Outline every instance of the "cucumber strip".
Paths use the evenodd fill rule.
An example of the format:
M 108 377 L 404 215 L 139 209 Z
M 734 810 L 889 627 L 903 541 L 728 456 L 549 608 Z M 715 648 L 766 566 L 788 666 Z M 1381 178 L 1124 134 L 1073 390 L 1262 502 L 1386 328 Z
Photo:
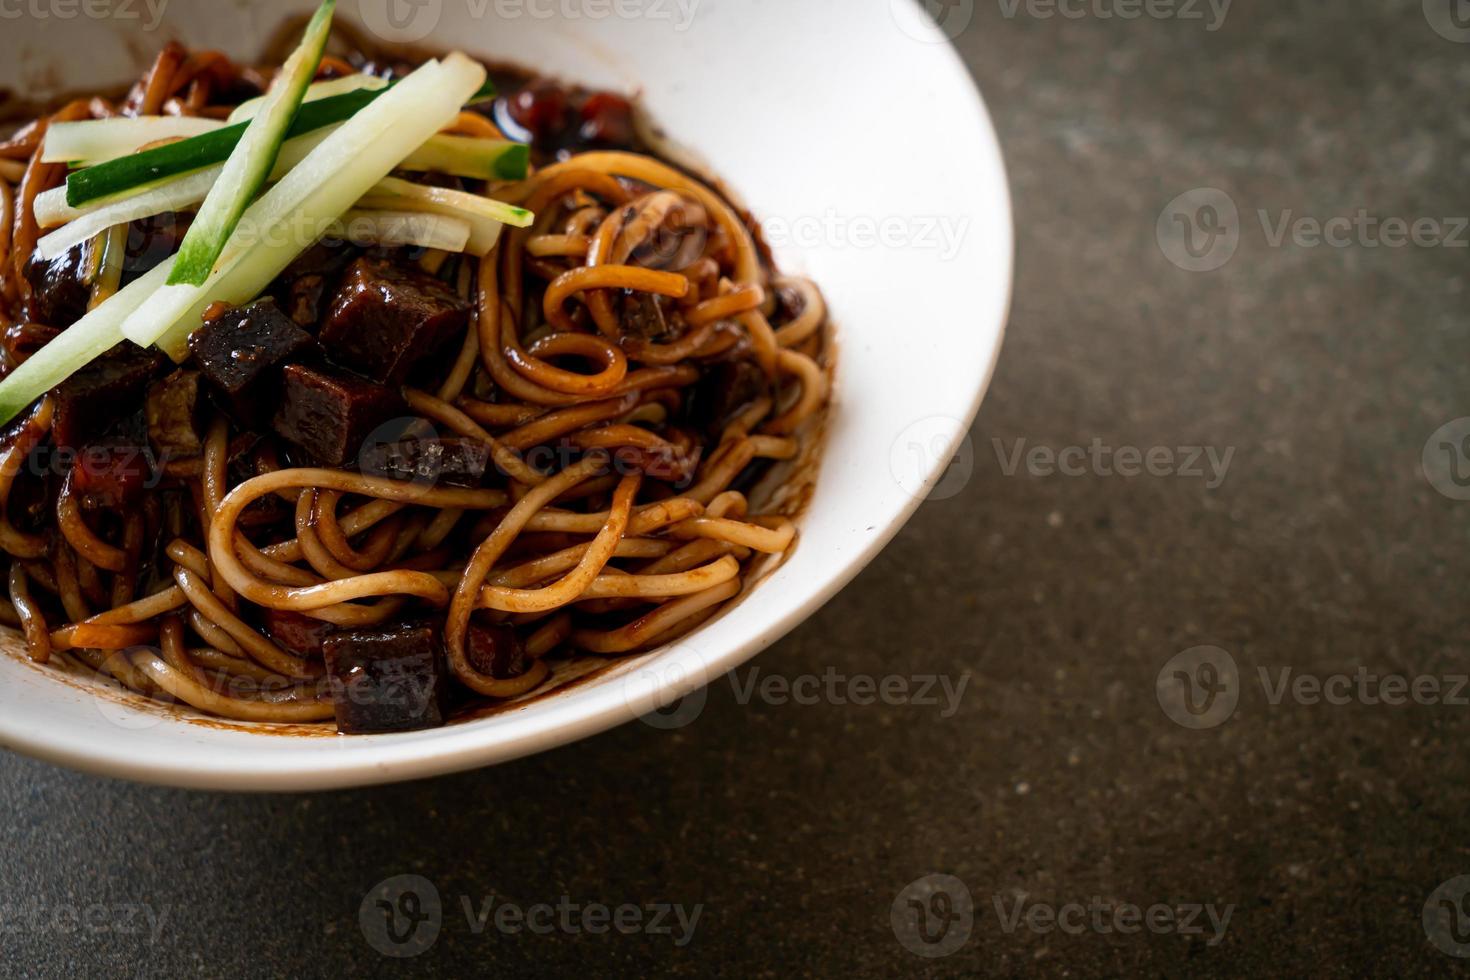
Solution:
M 327 236 L 366 245 L 423 247 L 458 253 L 465 251 L 471 235 L 471 225 L 466 221 L 437 214 L 354 209 L 345 213 L 329 232 Z
M 433 171 L 453 176 L 487 180 L 524 180 L 529 171 L 529 147 L 525 144 L 502 140 L 439 134 L 429 140 L 400 165 L 400 169 L 414 171 Z
M 124 339 L 121 327 L 124 320 L 144 303 L 165 281 L 171 263 L 165 261 L 93 309 L 26 360 L 0 383 L 0 425 L 12 419 L 36 399 Z
M 175 116 L 146 116 L 131 118 L 124 117 L 52 123 L 47 130 L 42 152 L 42 162 L 52 163 L 69 162 L 100 163 L 136 152 L 138 148 L 157 141 L 194 137 L 222 129 L 224 124 L 216 120 L 206 118 Z
M 229 159 L 182 242 L 168 280 L 170 285 L 200 285 L 206 280 L 244 212 L 270 175 L 290 126 L 320 62 L 330 31 L 336 0 L 323 0 L 307 27 L 303 39 L 287 61 Z
M 405 214 L 430 213 L 462 221 L 470 227 L 470 235 L 464 251 L 482 257 L 488 254 L 497 244 L 504 226 L 502 222 L 488 218 L 481 214 L 468 212 L 452 207 L 414 201 L 401 197 L 370 194 L 359 200 L 358 207 L 385 212 L 396 212 Z
M 315 82 L 309 85 L 303 98 L 303 104 L 329 97 L 362 90 L 376 91 L 387 86 L 388 82 L 384 79 L 370 75 L 360 73 L 320 82 Z M 232 111 L 227 120 L 228 125 L 251 120 L 258 112 L 268 96 L 261 96 L 243 102 Z
M 230 155 L 249 124 L 239 123 L 196 137 L 126 156 L 72 173 L 67 178 L 67 204 L 78 207 L 95 200 L 115 196 L 138 187 L 225 161 Z M 391 85 L 379 91 L 361 90 L 302 105 L 287 134 L 288 140 L 303 136 L 349 118 L 395 87 Z M 487 82 L 465 104 L 472 104 L 495 95 L 495 87 Z
M 135 194 L 125 194 L 86 205 L 77 210 L 65 204 L 64 188 L 55 188 L 37 196 L 34 211 L 38 226 L 45 228 L 63 224 L 60 228 L 42 237 L 36 245 L 44 259 L 53 259 L 95 234 L 113 225 L 142 219 L 173 211 L 192 210 L 205 199 L 223 170 L 223 165 L 216 165 L 206 169 L 160 182 Z M 334 130 L 334 125 L 284 144 L 270 178 L 276 181 L 303 159 Z
M 431 60 L 340 127 L 247 211 L 215 271 L 202 286 L 165 286 L 123 323 L 123 335 L 142 345 L 155 343 L 178 361 L 187 356 L 186 341 L 206 307 L 216 301 L 238 304 L 254 299 L 299 254 L 314 243 L 373 186 L 419 146 L 454 119 L 463 104 L 485 81 L 485 69 L 462 54 L 452 54 L 441 64 Z
M 527 209 L 471 193 L 419 184 L 392 177 L 379 181 L 370 192 L 374 198 L 401 198 L 438 213 L 454 214 L 460 212 L 478 215 L 517 227 L 529 227 L 534 221 L 534 214 Z

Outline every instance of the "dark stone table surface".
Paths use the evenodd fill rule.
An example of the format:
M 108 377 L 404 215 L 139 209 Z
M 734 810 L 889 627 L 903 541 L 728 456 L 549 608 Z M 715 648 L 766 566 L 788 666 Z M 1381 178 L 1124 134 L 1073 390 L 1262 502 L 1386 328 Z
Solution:
M 1470 414 L 1470 341 L 1465 312 L 1470 33 L 1465 0 L 1235 0 L 1222 24 L 1207 0 L 952 0 L 956 43 L 988 98 L 1011 166 L 1018 235 L 1017 291 L 1007 344 L 972 437 L 973 460 L 843 595 L 730 682 L 716 682 L 696 723 L 670 731 L 635 723 L 588 742 L 498 768 L 411 785 L 314 796 L 246 797 L 165 790 L 82 776 L 13 756 L 0 757 L 0 974 L 30 976 L 660 975 L 1334 976 L 1447 974 L 1470 945 L 1470 783 L 1465 590 L 1470 554 L 1465 427 L 1437 430 Z M 359 911 L 405 874 L 430 880 L 444 908 L 437 943 L 412 961 L 384 957 L 360 927 Z M 959 701 L 857 705 L 824 692 L 808 706 L 747 694 L 752 677 L 826 677 L 845 680 L 944 677 Z

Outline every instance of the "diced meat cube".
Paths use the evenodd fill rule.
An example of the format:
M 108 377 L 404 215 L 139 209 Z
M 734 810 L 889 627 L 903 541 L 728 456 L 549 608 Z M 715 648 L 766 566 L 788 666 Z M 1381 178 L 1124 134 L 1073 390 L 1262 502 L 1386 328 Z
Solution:
M 161 454 L 173 457 L 188 457 L 202 453 L 203 442 L 200 436 L 200 375 L 198 371 L 178 370 L 153 384 L 149 390 L 145 409 L 150 444 Z
M 129 225 L 120 284 L 126 286 L 175 254 L 192 223 L 193 214 L 186 212 L 169 212 L 134 221 Z
M 338 628 L 331 624 L 296 612 L 264 608 L 263 613 L 264 625 L 271 638 L 283 649 L 301 658 L 316 659 L 323 655 L 323 645 L 328 636 Z
M 278 309 L 273 300 L 264 299 L 222 313 L 204 323 L 189 337 L 189 347 L 205 380 L 209 383 L 220 406 L 238 420 L 248 425 L 258 424 L 267 413 L 278 391 L 281 366 L 314 347 L 314 339 Z
M 403 381 L 415 363 L 439 351 L 448 340 L 463 333 L 468 324 L 469 304 L 451 288 L 419 269 L 376 258 L 362 258 L 354 262 L 348 269 L 326 315 L 319 336 L 329 359 L 375 381 L 397 385 Z
M 359 459 L 360 470 L 366 475 L 416 482 L 429 485 L 443 485 L 470 488 L 479 487 L 489 466 L 490 456 L 488 447 L 481 443 L 466 439 L 408 439 L 388 442 L 370 442 L 363 446 Z
M 769 392 L 769 380 L 759 366 L 752 361 L 740 359 L 723 361 L 710 365 L 696 387 L 690 400 L 689 419 L 696 427 L 712 437 L 717 437 L 721 431 L 741 410 Z
M 91 272 L 93 265 L 93 243 L 88 241 L 51 260 L 43 260 L 38 252 L 32 255 L 24 270 L 32 291 L 28 306 L 29 319 L 57 329 L 65 329 L 85 314 L 91 295 Z
M 145 350 L 125 340 L 72 375 L 52 392 L 56 403 L 52 437 L 57 445 L 75 448 L 85 445 L 127 413 L 135 411 L 141 404 L 150 383 L 167 369 L 168 359 L 154 350 Z
M 398 395 L 389 388 L 350 376 L 299 365 L 290 365 L 283 371 L 284 381 L 280 403 L 272 423 L 276 432 L 322 464 L 342 466 L 355 459 L 364 441 L 372 431 L 392 418 L 402 408 Z
M 89 446 L 79 452 L 70 474 L 72 492 L 83 506 L 89 508 L 122 508 L 137 503 L 144 489 L 152 483 L 153 471 L 151 459 L 146 447 L 120 444 L 102 444 Z
M 61 332 L 57 328 L 38 323 L 23 322 L 9 325 L 0 339 L 0 346 L 3 350 L 7 370 L 12 370 L 56 337 Z
M 471 622 L 467 633 L 465 651 L 467 659 L 478 673 L 497 679 L 511 679 L 524 675 L 530 666 L 524 644 L 514 628 L 508 625 L 487 623 L 477 615 Z
M 406 625 L 393 628 L 356 630 L 334 634 L 323 645 L 339 731 L 345 734 L 391 733 L 439 727 L 446 723 L 447 668 L 438 629 L 428 625 Z

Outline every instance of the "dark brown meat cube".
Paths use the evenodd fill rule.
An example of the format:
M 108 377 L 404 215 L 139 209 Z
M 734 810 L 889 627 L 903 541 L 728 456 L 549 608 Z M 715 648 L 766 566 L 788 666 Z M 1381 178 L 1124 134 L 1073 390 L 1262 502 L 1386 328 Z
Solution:
M 331 624 L 296 612 L 265 608 L 263 612 L 264 625 L 271 638 L 283 649 L 301 658 L 314 659 L 322 657 L 324 640 L 338 628 Z
M 57 328 L 38 323 L 22 322 L 8 326 L 0 342 L 7 362 L 11 368 L 19 365 L 57 336 L 61 331 Z
M 447 719 L 445 707 L 448 683 L 444 654 L 437 629 L 427 625 L 406 625 L 394 628 L 354 630 L 333 635 L 324 642 L 323 650 L 330 680 L 339 731 L 345 734 L 366 734 L 410 731 L 443 726 Z
M 53 427 L 53 437 L 56 445 L 75 448 L 86 444 L 122 417 L 141 408 L 149 384 L 167 369 L 168 360 L 156 351 L 144 349 L 125 341 L 74 374 L 53 391 L 56 405 Z
M 325 241 L 317 244 L 293 261 L 277 280 L 269 292 L 279 298 L 282 308 L 295 323 L 311 332 L 315 332 L 325 311 L 326 303 L 345 269 L 362 251 L 349 243 L 334 241 Z
M 363 447 L 358 461 L 363 474 L 431 485 L 443 485 L 470 488 L 479 487 L 489 465 L 489 449 L 484 444 L 466 439 L 408 439 L 387 442 L 370 442 Z
M 258 424 L 267 415 L 279 389 L 280 368 L 290 360 L 310 350 L 314 344 L 313 338 L 278 309 L 273 300 L 264 299 L 225 312 L 206 322 L 189 337 L 189 347 L 205 380 L 210 384 L 218 404 L 236 419 L 248 425 Z
M 125 286 L 176 253 L 193 220 L 193 215 L 185 212 L 170 212 L 135 221 L 129 225 L 120 284 Z
M 201 405 L 199 397 L 200 375 L 198 371 L 178 370 L 153 384 L 149 390 L 146 405 L 146 417 L 150 444 L 161 454 L 173 457 L 188 457 L 201 453 L 204 446 L 199 434 Z
M 471 621 L 467 634 L 465 651 L 467 659 L 478 673 L 498 679 L 511 679 L 524 675 L 530 666 L 524 644 L 514 628 L 508 625 L 483 622 L 478 616 Z
M 401 384 L 414 364 L 432 355 L 467 328 L 469 303 L 446 285 L 418 268 L 370 258 L 356 260 L 348 269 L 323 322 L 319 337 L 329 359 L 380 383 Z
M 320 370 L 301 365 L 289 365 L 284 371 L 284 382 L 281 399 L 272 423 L 275 431 L 320 463 L 340 467 L 355 459 L 364 441 L 372 431 L 392 418 L 402 408 L 397 393 L 387 387 L 353 377 Z
M 704 375 L 695 388 L 689 403 L 689 418 L 691 423 L 712 438 L 717 437 L 723 429 L 741 410 L 769 392 L 769 380 L 756 363 L 742 359 L 722 361 L 707 367 Z
M 48 261 L 41 258 L 38 251 L 32 255 L 24 271 L 33 292 L 28 304 L 29 319 L 59 329 L 65 329 L 85 314 L 90 299 L 93 262 L 93 246 L 90 241 L 76 246 L 54 259 Z
M 154 472 L 149 452 L 142 445 L 100 444 L 87 447 L 79 452 L 70 474 L 71 491 L 85 508 L 122 508 L 136 503 L 145 489 L 153 484 Z

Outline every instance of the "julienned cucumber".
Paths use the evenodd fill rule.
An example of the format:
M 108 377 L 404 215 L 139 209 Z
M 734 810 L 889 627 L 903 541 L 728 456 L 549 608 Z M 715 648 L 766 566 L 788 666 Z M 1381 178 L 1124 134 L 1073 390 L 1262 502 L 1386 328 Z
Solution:
M 387 80 L 375 76 L 358 73 L 326 81 L 316 82 L 309 85 L 303 98 L 303 104 L 329 97 L 365 89 L 370 90 L 380 90 L 388 84 Z M 248 121 L 258 114 L 268 96 L 261 96 L 242 103 L 235 108 L 227 118 L 226 123 L 233 124 Z
M 123 335 L 141 345 L 156 344 L 177 360 L 187 356 L 186 342 L 205 308 L 214 302 L 243 303 L 255 298 L 297 256 L 317 240 L 374 185 L 419 146 L 454 119 L 462 104 L 485 80 L 484 68 L 462 55 L 452 54 L 441 63 L 430 61 L 385 93 L 380 101 L 347 121 L 248 209 L 212 275 L 202 286 L 163 286 L 123 323 Z
M 249 124 L 239 123 L 212 132 L 123 157 L 69 174 L 66 186 L 66 204 L 75 208 L 98 199 L 122 193 L 136 187 L 223 162 L 229 157 Z M 379 90 L 361 90 L 302 104 L 286 135 L 289 140 L 350 118 L 395 87 L 391 85 Z M 473 104 L 495 96 L 495 87 L 487 81 L 465 104 Z
M 318 68 L 330 31 L 336 0 L 323 0 L 307 27 L 300 44 L 289 57 L 200 208 L 180 246 L 167 283 L 197 285 L 204 283 L 247 207 L 270 175 L 291 123 Z
M 122 323 L 164 284 L 170 263 L 164 262 L 136 280 L 90 311 L 30 357 L 0 382 L 0 424 L 6 423 L 32 402 L 123 340 Z

